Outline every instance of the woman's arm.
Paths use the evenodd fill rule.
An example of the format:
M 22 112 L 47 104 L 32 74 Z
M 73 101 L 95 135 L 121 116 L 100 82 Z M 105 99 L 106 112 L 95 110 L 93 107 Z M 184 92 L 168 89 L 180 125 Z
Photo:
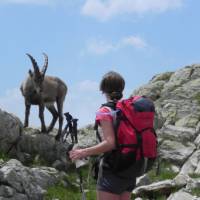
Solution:
M 111 150 L 115 148 L 115 139 L 113 125 L 112 121 L 102 120 L 101 119 L 100 124 L 102 129 L 103 135 L 104 140 L 100 143 L 92 147 L 87 148 L 83 149 L 76 149 L 69 152 L 70 158 L 73 160 L 81 159 L 82 158 L 93 155 L 97 155 Z

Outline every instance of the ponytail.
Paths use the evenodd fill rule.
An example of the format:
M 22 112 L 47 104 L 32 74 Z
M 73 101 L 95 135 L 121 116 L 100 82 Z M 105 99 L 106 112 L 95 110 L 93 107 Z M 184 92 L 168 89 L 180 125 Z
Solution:
M 109 96 L 111 100 L 116 101 L 120 100 L 123 96 L 122 92 L 121 92 L 117 91 L 119 92 L 114 92 L 108 93 Z

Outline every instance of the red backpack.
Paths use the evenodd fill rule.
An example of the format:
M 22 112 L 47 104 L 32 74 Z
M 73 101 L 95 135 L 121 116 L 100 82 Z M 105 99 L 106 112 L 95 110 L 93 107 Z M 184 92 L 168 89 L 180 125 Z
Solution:
M 133 96 L 133 97 L 119 101 L 116 103 L 110 102 L 102 105 L 110 108 L 116 112 L 116 119 L 114 123 L 116 145 L 116 149 L 111 152 L 105 154 L 104 159 L 107 163 L 107 167 L 112 168 L 114 172 L 122 172 L 128 168 L 133 167 L 135 171 L 135 176 L 139 176 L 141 175 L 151 168 L 157 156 L 157 137 L 153 127 L 154 127 L 154 122 L 155 108 L 153 102 L 148 98 L 144 96 Z

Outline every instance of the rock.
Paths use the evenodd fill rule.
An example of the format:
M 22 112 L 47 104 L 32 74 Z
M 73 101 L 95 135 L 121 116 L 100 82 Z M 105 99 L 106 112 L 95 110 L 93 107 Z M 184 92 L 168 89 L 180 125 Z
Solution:
M 160 74 L 156 75 L 152 78 L 150 82 L 151 82 L 154 83 L 152 82 L 163 81 L 168 82 L 170 78 L 174 73 L 175 72 L 167 72 Z
M 178 87 L 182 85 L 190 80 L 190 76 L 191 68 L 188 68 L 186 67 L 181 69 L 176 71 L 176 72 L 171 75 L 169 80 L 165 85 L 164 89 L 162 91 L 162 96 L 166 97 L 167 99 L 166 95 L 170 93 L 170 92 L 175 90 Z
M 194 143 L 197 147 L 197 149 L 200 149 L 200 133 L 196 138 L 194 142 Z
M 188 127 L 195 128 L 197 125 L 199 121 L 199 116 L 197 115 L 192 114 L 185 116 L 186 117 L 179 119 L 177 122 L 176 120 L 175 126 L 182 127 Z
M 192 189 L 199 189 L 200 187 L 200 178 L 194 178 L 192 179 L 191 177 L 190 179 L 187 183 L 186 188 L 185 186 L 186 191 L 191 192 Z
M 170 102 L 166 102 L 162 107 L 162 109 L 161 109 L 158 107 L 157 109 L 160 114 L 158 117 L 159 118 L 166 119 L 162 121 L 165 121 L 164 125 L 171 124 L 175 124 L 175 122 L 177 119 L 177 113 L 178 108 L 176 104 L 177 103 Z
M 176 164 L 181 165 L 185 162 L 188 157 L 192 154 L 195 149 L 195 145 L 189 142 L 185 144 L 181 144 L 180 142 L 168 140 L 164 140 L 161 145 L 160 154 L 161 157 L 165 160 L 171 161 Z
M 149 185 L 151 182 L 150 178 L 149 178 L 148 174 L 144 174 L 143 176 L 137 178 L 136 181 L 136 185 L 137 187 L 145 185 Z
M 88 126 L 80 130 L 79 131 L 78 136 L 79 140 L 78 145 L 83 148 L 86 147 L 96 145 L 98 141 L 97 140 L 95 131 L 92 125 L 88 125 Z
M 59 175 L 58 171 L 53 168 L 44 167 L 42 168 L 29 168 L 24 166 L 18 161 L 14 159 L 10 160 L 4 164 L 4 166 L 0 168 L 0 183 L 1 185 L 0 190 L 0 194 L 1 198 L 7 198 L 7 197 L 15 199 L 20 199 L 18 198 L 24 199 L 41 200 L 46 192 L 46 190 L 48 187 L 53 185 L 57 183 L 59 179 Z
M 160 95 L 165 83 L 165 81 L 156 81 L 158 82 L 153 82 L 144 86 L 141 87 L 132 94 L 135 95 L 142 95 L 140 96 L 144 95 L 149 97 L 153 100 L 158 100 L 156 99 L 160 98 Z
M 69 160 L 67 160 L 67 154 L 69 146 L 69 143 L 64 143 L 55 141 L 55 135 L 57 131 L 53 130 L 50 134 L 41 134 L 37 129 L 27 128 L 23 130 L 23 136 L 19 142 L 17 146 L 17 158 L 22 162 L 26 164 L 33 163 L 38 163 L 42 162 L 43 164 L 46 163 L 46 165 L 52 165 L 54 162 L 54 167 L 58 166 L 58 169 L 66 171 L 68 168 L 70 164 Z M 60 163 L 59 165 L 55 164 L 55 162 Z M 26 159 L 28 155 L 29 159 Z
M 179 173 L 174 179 L 175 184 L 179 187 L 182 187 L 187 185 L 188 181 L 190 181 L 191 178 L 187 175 Z
M 186 174 L 200 174 L 200 150 L 198 150 L 194 152 L 190 157 L 184 164 L 181 169 L 181 172 L 179 173 Z
M 135 198 L 135 200 L 143 200 L 143 199 L 139 197 L 140 198 Z
M 159 191 L 163 191 L 163 192 L 169 189 L 171 190 L 171 189 L 175 187 L 175 182 L 174 184 L 173 180 L 166 180 L 162 181 L 150 184 L 150 185 L 145 186 L 141 186 L 134 189 L 132 193 L 137 196 L 140 196 L 141 194 L 154 193 Z
M 15 116 L 4 111 L 3 112 L 0 108 L 0 139 L 1 137 L 0 144 L 0 152 L 8 153 L 11 149 L 10 148 L 16 144 L 19 139 L 20 138 L 23 127 L 23 126 L 20 120 Z
M 161 132 L 162 135 L 160 135 L 162 138 L 178 141 L 182 143 L 182 142 L 186 142 L 191 141 L 193 142 L 197 134 L 196 131 L 196 129 L 192 128 L 183 127 L 179 127 L 172 125 L 167 125 L 162 127 Z
M 10 187 L 5 185 L 1 185 L 0 188 L 0 195 L 7 198 L 14 196 L 16 194 L 16 190 Z
M 166 200 L 197 200 L 197 198 L 186 192 L 182 191 L 179 191 L 175 193 L 170 195 L 170 197 Z

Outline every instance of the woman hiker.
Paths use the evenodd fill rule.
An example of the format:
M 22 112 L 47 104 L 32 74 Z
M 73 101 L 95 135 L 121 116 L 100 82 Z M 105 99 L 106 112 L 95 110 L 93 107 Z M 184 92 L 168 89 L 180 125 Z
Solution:
M 120 177 L 110 169 L 106 164 L 104 156 L 100 163 L 100 166 L 97 183 L 97 200 L 131 200 L 131 193 L 135 186 L 136 178 L 134 177 L 130 178 L 126 178 Z M 96 121 L 99 125 L 101 129 L 101 135 L 102 141 L 98 144 L 94 146 L 82 149 L 77 149 L 69 151 L 70 158 L 74 161 L 89 156 L 103 154 L 107 152 L 111 152 L 115 147 L 115 135 L 113 125 L 115 118 L 116 112 L 111 111 L 111 109 L 106 106 L 102 106 L 97 112 Z M 122 93 L 125 86 L 125 82 L 123 78 L 120 74 L 113 71 L 110 71 L 104 75 L 100 83 L 100 90 L 105 96 L 107 102 L 116 102 L 121 99 L 123 95 Z M 132 171 L 130 171 L 131 176 Z

